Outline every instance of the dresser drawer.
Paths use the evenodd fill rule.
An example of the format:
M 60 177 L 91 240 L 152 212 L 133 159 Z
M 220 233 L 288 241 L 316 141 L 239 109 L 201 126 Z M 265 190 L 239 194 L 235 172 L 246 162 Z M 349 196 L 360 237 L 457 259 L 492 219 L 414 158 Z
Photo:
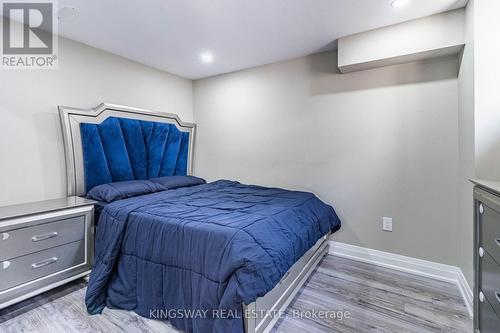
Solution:
M 500 264 L 500 213 L 492 209 L 483 203 L 479 203 L 480 207 L 482 207 L 482 214 L 480 214 L 481 243 L 480 245 L 489 253 L 498 264 Z
M 486 251 L 481 259 L 480 286 L 481 290 L 486 297 L 489 301 L 495 312 L 500 316 L 500 267 L 491 257 Z
M 85 263 L 85 241 L 81 240 L 72 243 L 56 247 L 13 259 L 8 261 L 6 260 L 0 262 L 0 293 L 2 291 L 51 274 L 70 268 L 77 265 Z
M 478 322 L 480 333 L 498 333 L 500 326 L 500 318 L 496 314 L 487 299 L 485 299 L 481 302 L 479 302 L 479 315 Z
M 34 226 L 0 232 L 0 261 L 7 260 L 54 247 L 84 239 L 85 235 L 85 216 L 82 215 L 66 219 L 40 224 Z

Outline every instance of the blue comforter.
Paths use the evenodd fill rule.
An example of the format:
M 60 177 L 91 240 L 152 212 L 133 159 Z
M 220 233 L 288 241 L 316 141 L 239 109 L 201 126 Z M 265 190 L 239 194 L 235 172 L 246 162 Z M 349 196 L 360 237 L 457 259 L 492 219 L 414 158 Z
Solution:
M 272 289 L 293 264 L 324 235 L 339 228 L 340 222 L 332 207 L 325 204 L 311 193 L 244 185 L 237 182 L 222 180 L 207 184 L 164 191 L 116 201 L 107 205 L 102 212 L 96 234 L 95 260 L 87 291 L 86 302 L 88 311 L 93 314 L 100 313 L 105 306 L 131 310 L 144 317 L 167 319 L 177 328 L 190 332 L 243 332 L 243 321 L 240 315 L 242 303 L 249 304 Z

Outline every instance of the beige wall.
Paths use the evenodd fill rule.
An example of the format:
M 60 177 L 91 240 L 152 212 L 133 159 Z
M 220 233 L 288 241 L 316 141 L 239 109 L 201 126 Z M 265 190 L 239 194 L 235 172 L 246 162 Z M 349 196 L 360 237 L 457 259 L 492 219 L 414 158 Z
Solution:
M 0 179 L 0 205 L 66 196 L 66 184 L 64 156 L 60 125 L 56 105 L 66 105 L 86 108 L 93 107 L 102 102 L 129 105 L 176 113 L 185 121 L 193 121 L 192 102 L 192 81 L 177 77 L 66 39 L 59 39 L 59 69 L 42 71 L 38 70 L 0 70 L 0 162 L 1 166 Z
M 475 156 L 474 137 L 474 0 L 470 0 L 466 9 L 465 30 L 466 45 L 462 54 L 460 70 L 458 79 L 459 97 L 459 204 L 458 208 L 459 216 L 459 237 L 457 242 L 459 257 L 459 265 L 463 272 L 470 286 L 473 285 L 473 187 L 469 180 L 475 177 L 474 154 Z
M 335 52 L 328 52 L 202 80 L 195 82 L 195 120 L 198 125 L 195 168 L 197 174 L 208 179 L 227 178 L 252 183 L 311 191 L 335 207 L 343 222 L 343 229 L 333 237 L 339 241 L 453 265 L 457 265 L 458 173 L 458 61 L 456 57 L 423 63 L 413 63 L 342 75 L 338 72 Z M 392 233 L 382 231 L 382 216 L 394 217 L 394 229 Z
M 500 0 L 480 0 L 475 2 L 474 36 L 475 42 L 474 50 L 475 74 L 475 143 L 476 177 L 491 180 L 500 180 L 500 67 L 499 63 L 500 55 L 500 44 L 499 40 L 500 24 L 499 16 L 500 10 Z

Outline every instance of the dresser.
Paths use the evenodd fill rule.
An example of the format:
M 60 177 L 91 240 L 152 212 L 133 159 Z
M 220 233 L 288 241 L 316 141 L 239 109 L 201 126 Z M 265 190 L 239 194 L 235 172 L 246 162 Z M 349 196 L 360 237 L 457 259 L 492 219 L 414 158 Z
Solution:
M 474 180 L 474 202 L 475 230 L 474 234 L 475 242 L 474 264 L 475 270 L 474 307 L 474 325 L 476 332 L 487 333 L 500 332 L 500 182 L 494 182 Z
M 94 250 L 94 202 L 80 197 L 69 197 L 59 199 L 16 205 L 0 207 L 0 309 L 76 279 L 86 276 L 90 272 Z

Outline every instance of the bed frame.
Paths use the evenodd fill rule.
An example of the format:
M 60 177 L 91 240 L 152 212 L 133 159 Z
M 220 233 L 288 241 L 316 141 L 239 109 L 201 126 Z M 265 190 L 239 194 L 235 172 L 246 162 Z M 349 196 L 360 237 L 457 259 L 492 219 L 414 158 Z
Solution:
M 115 117 L 166 123 L 175 125 L 178 130 L 189 133 L 188 164 L 187 175 L 193 175 L 193 160 L 196 124 L 182 122 L 176 114 L 151 111 L 143 109 L 112 104 L 103 103 L 94 108 L 84 109 L 62 106 L 58 106 L 61 121 L 66 160 L 67 178 L 67 190 L 69 196 L 80 196 L 85 195 L 83 156 L 80 128 L 80 123 L 87 123 L 98 124 L 110 117 Z M 243 306 L 243 311 L 245 315 L 244 324 L 246 333 L 260 333 L 269 331 L 279 319 L 278 314 L 284 311 L 323 257 L 328 253 L 328 241 L 329 235 L 326 235 L 315 244 L 302 258 L 297 261 L 274 288 L 264 296 L 259 298 L 255 302 Z

